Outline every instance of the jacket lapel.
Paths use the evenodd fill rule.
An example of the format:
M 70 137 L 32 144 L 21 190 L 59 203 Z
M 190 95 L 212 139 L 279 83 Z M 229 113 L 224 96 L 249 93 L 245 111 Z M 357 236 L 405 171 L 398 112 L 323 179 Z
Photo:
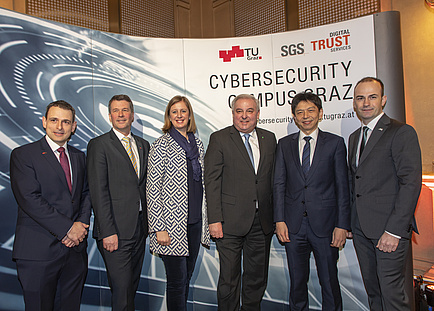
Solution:
M 134 137 L 137 147 L 139 156 L 140 172 L 139 180 L 141 180 L 146 174 L 145 169 L 146 171 L 146 164 L 148 149 L 147 151 L 141 140 L 137 139 L 137 136 L 132 134 L 132 137 Z
M 364 149 L 361 157 L 359 162 L 359 166 L 360 166 L 372 150 L 387 129 L 390 123 L 390 119 L 387 115 L 383 115 L 377 123 L 370 136 Z
M 121 142 L 113 131 L 113 128 L 110 132 L 110 137 L 112 141 L 111 142 L 117 151 L 124 157 L 125 161 L 128 161 L 131 171 L 137 176 L 137 175 L 134 168 L 130 158 L 127 153 L 127 152 Z
M 289 144 L 290 151 L 294 160 L 295 164 L 295 166 L 302 179 L 304 179 L 304 174 L 302 170 L 299 153 L 299 138 L 300 132 L 298 132 L 293 135 L 291 140 L 290 141 L 290 146 Z
M 71 151 L 71 147 L 70 149 L 68 145 L 68 150 L 70 158 L 72 174 L 72 189 L 71 194 L 73 195 L 76 189 L 76 185 L 78 180 L 78 155 L 74 152 Z
M 241 154 L 244 160 L 248 163 L 249 167 L 253 170 L 253 173 L 255 171 L 243 141 L 239 132 L 233 125 L 230 130 L 231 138 L 239 151 Z
M 61 182 L 68 190 L 69 191 L 67 182 L 65 174 L 61 166 L 59 161 L 47 142 L 45 136 L 40 140 L 41 144 L 41 153 L 43 157 L 49 164 L 53 169 L 53 171 L 57 174 L 61 181 Z
M 317 141 L 315 146 L 314 153 L 312 161 L 307 177 L 307 179 L 311 176 L 318 166 L 320 161 L 321 154 L 323 154 L 323 148 L 325 147 L 326 141 L 326 137 L 322 131 L 318 129 L 318 134 Z
M 349 143 L 349 165 L 351 170 L 354 171 L 357 169 L 356 164 L 356 156 L 357 152 L 358 142 L 360 135 L 361 128 L 357 129 L 351 136 L 350 134 Z
M 261 129 L 256 128 L 256 133 L 259 146 L 260 157 L 259 162 L 258 169 L 257 173 L 259 174 L 259 170 L 260 171 L 263 164 L 266 159 L 267 156 L 265 152 L 264 151 L 268 149 L 264 146 L 269 142 L 266 141 L 264 135 L 263 137 Z

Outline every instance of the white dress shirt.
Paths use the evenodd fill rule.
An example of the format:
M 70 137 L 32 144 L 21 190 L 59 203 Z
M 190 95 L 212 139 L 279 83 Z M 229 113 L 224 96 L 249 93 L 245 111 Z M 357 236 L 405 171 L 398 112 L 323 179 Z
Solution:
M 253 155 L 255 173 L 257 173 L 259 165 L 260 158 L 260 154 L 259 143 L 257 135 L 255 128 L 251 133 L 245 133 L 239 132 L 243 141 L 243 143 L 245 143 L 245 139 L 244 134 L 250 134 L 249 142 L 251 146 Z
M 317 127 L 310 135 L 307 135 L 301 131 L 299 133 L 299 154 L 300 164 L 302 164 L 302 159 L 303 149 L 306 142 L 303 137 L 310 136 L 312 139 L 309 140 L 310 145 L 310 165 L 312 165 L 315 149 L 318 137 L 318 135 L 319 131 Z
M 60 153 L 56 150 L 61 147 L 62 147 L 65 149 L 65 153 L 67 156 L 69 164 L 71 181 L 71 187 L 73 184 L 73 174 L 71 162 L 67 145 L 67 141 L 63 146 L 60 146 L 56 143 L 47 135 L 45 137 L 48 144 L 52 150 L 60 164 Z

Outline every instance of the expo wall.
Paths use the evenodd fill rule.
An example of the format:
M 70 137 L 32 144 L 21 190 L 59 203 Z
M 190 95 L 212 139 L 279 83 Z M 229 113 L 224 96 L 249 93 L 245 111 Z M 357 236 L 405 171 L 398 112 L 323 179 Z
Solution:
M 399 31 L 399 17 L 394 11 L 310 29 L 252 37 L 216 39 L 162 39 L 134 37 L 96 31 L 52 22 L 0 9 L 0 196 L 2 211 L 0 222 L 0 310 L 22 310 L 24 306 L 14 264 L 11 259 L 16 217 L 16 204 L 10 189 L 9 174 L 9 156 L 13 148 L 36 140 L 45 134 L 40 122 L 47 104 L 55 100 L 64 99 L 76 108 L 78 128 L 71 141 L 72 145 L 84 151 L 88 140 L 110 130 L 107 109 L 108 100 L 115 94 L 129 94 L 135 105 L 135 120 L 132 131 L 152 142 L 160 136 L 165 106 L 170 98 L 178 94 L 186 95 L 192 102 L 198 127 L 198 134 L 206 146 L 211 132 L 231 124 L 230 100 L 239 93 L 251 93 L 261 100 L 260 126 L 275 132 L 278 139 L 297 130 L 290 112 L 290 100 L 298 91 L 311 90 L 322 97 L 324 108 L 324 118 L 320 124 L 320 129 L 340 134 L 346 139 L 360 124 L 352 108 L 353 85 L 362 77 L 379 75 L 385 82 L 389 99 L 394 105 L 388 105 L 386 111 L 395 118 L 403 120 L 402 68 Z M 189 310 L 215 310 L 218 272 L 218 254 L 213 243 L 208 251 L 202 248 L 191 284 Z M 138 310 L 165 310 L 165 273 L 161 259 L 146 251 L 136 305 Z M 284 310 L 288 309 L 289 279 L 284 248 L 274 237 L 270 261 L 269 283 L 263 302 L 263 310 Z M 339 273 L 345 310 L 369 310 L 352 242 L 340 252 Z M 95 240 L 89 238 L 89 272 L 83 295 L 82 310 L 102 310 L 110 305 L 110 295 L 102 259 L 96 249 Z M 311 309 L 321 309 L 321 294 L 312 257 L 309 289 Z

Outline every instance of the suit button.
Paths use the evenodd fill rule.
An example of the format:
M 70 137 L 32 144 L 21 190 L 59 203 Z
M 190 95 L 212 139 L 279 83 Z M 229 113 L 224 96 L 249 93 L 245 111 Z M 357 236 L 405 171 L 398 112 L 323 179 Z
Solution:
M 258 181 L 256 179 L 255 183 L 258 184 Z
M 362 177 L 357 175 L 356 178 L 357 179 L 361 178 Z
M 303 217 L 307 217 L 307 214 L 308 216 L 306 209 L 303 213 Z
M 306 204 L 305 203 L 304 199 L 303 201 L 301 201 L 302 204 Z
M 361 195 L 360 194 L 356 194 L 356 197 L 360 197 Z
M 307 186 L 303 187 L 306 189 L 309 187 Z
M 71 202 L 73 205 L 74 201 L 74 200 L 72 200 Z

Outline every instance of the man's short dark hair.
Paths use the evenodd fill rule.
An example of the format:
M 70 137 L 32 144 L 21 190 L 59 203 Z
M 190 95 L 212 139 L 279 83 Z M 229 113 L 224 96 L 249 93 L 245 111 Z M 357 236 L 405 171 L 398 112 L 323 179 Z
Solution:
M 298 104 L 302 101 L 311 102 L 315 104 L 318 108 L 318 110 L 322 110 L 322 102 L 319 96 L 314 93 L 310 92 L 303 92 L 296 94 L 292 101 L 291 105 L 292 113 L 295 115 L 296 108 Z
M 53 107 L 58 107 L 65 110 L 70 110 L 72 113 L 72 122 L 76 121 L 75 120 L 75 110 L 70 104 L 63 100 L 58 100 L 53 102 L 52 102 L 46 107 L 45 118 L 47 118 L 49 110 Z
M 131 112 L 134 113 L 134 108 L 133 103 L 129 96 L 124 94 L 118 94 L 120 95 L 115 95 L 111 98 L 109 102 L 108 108 L 109 114 L 111 111 L 111 103 L 114 101 L 123 101 L 123 100 L 128 102 L 130 107 Z
M 369 82 L 378 82 L 380 84 L 381 88 L 381 95 L 383 98 L 384 94 L 384 85 L 382 81 L 378 78 L 372 77 L 365 77 L 363 78 L 357 82 L 354 88 L 354 91 L 360 83 Z

